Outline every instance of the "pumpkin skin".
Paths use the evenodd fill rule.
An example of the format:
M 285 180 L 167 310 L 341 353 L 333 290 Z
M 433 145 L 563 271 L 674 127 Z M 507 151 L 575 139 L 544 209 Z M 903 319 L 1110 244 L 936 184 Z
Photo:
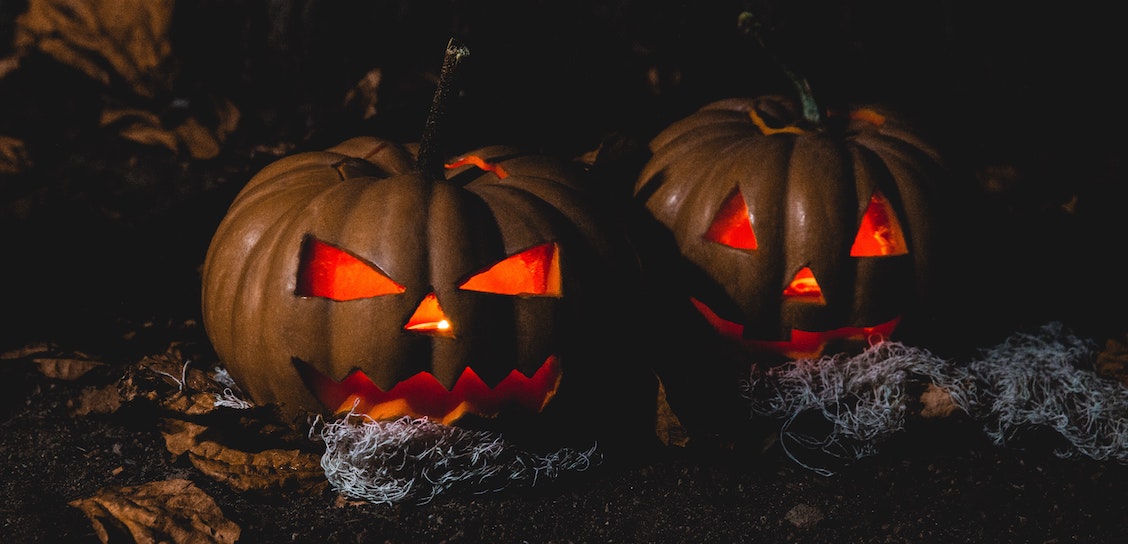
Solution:
M 652 154 L 635 183 L 635 195 L 655 221 L 669 230 L 688 271 L 681 281 L 694 306 L 719 334 L 731 339 L 748 352 L 770 359 L 795 359 L 860 348 L 881 337 L 891 337 L 904 320 L 924 306 L 930 293 L 936 193 L 947 172 L 941 155 L 894 113 L 877 107 L 852 107 L 845 115 L 831 116 L 823 127 L 806 127 L 796 102 L 782 96 L 725 99 L 706 106 L 661 131 L 649 144 Z
M 276 403 L 289 412 L 340 413 L 351 409 L 381 419 L 408 415 L 450 423 L 512 415 L 515 421 L 533 418 L 556 407 L 605 403 L 599 410 L 610 410 L 626 375 L 625 364 L 608 362 L 597 349 L 615 330 L 613 318 L 621 310 L 619 297 L 638 272 L 638 262 L 628 243 L 598 212 L 581 190 L 579 164 L 496 146 L 473 151 L 447 164 L 446 180 L 428 181 L 416 170 L 414 157 L 405 147 L 375 138 L 361 136 L 326 150 L 287 156 L 261 170 L 237 195 L 213 236 L 202 271 L 202 302 L 205 330 L 231 377 L 258 403 Z

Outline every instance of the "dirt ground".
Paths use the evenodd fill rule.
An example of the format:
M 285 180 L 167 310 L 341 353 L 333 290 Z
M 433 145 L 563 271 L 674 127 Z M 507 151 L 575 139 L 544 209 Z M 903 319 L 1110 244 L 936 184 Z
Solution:
M 880 453 L 850 464 L 808 457 L 804 460 L 836 472 L 825 476 L 801 466 L 770 440 L 770 424 L 740 447 L 645 448 L 606 456 L 598 466 L 533 486 L 480 494 L 450 490 L 429 503 L 375 504 L 343 498 L 324 485 L 311 491 L 238 490 L 199 471 L 184 455 L 172 456 L 160 434 L 154 406 L 142 402 L 107 414 L 74 415 L 75 405 L 85 390 L 120 374 L 102 369 L 75 381 L 45 378 L 32 363 L 7 361 L 1 368 L 5 399 L 0 457 L 4 462 L 2 528 L 7 542 L 98 542 L 90 520 L 70 502 L 94 496 L 103 490 L 185 478 L 210 496 L 226 520 L 239 526 L 238 542 L 827 542 L 1121 542 L 1128 534 L 1123 521 L 1128 493 L 1128 468 L 1121 463 L 1059 458 L 1051 452 L 1061 445 L 1053 436 L 1032 433 L 1003 448 L 989 443 L 976 424 L 959 418 L 915 424 L 883 445 Z M 161 335 L 179 342 L 199 341 L 198 331 L 179 329 L 172 335 Z M 112 543 L 133 541 L 111 531 Z M 316 453 L 315 442 L 303 447 Z
M 1123 35 L 1101 10 L 1037 8 L 1003 1 L 965 6 L 948 2 L 917 11 L 897 2 L 719 2 L 691 7 L 681 2 L 334 2 L 233 2 L 178 3 L 166 36 L 174 58 L 143 77 L 125 74 L 98 49 L 17 45 L 26 9 L 55 2 L 0 3 L 0 76 L 0 223 L 1 257 L 0 404 L 0 540 L 7 542 L 99 542 L 93 521 L 75 504 L 104 490 L 185 479 L 211 499 L 222 514 L 209 541 L 270 542 L 713 542 L 1112 543 L 1128 539 L 1128 466 L 1115 461 L 1058 457 L 1061 437 L 1035 428 L 998 447 L 966 416 L 914 421 L 870 456 L 849 463 L 780 447 L 777 421 L 724 412 L 726 438 L 672 448 L 656 442 L 609 452 L 589 470 L 491 493 L 447 492 L 429 503 L 373 504 L 343 497 L 325 484 L 241 491 L 170 450 L 164 431 L 169 417 L 201 422 L 160 403 L 176 389 L 97 400 L 91 392 L 114 390 L 142 364 L 178 348 L 192 353 L 202 368 L 215 361 L 200 321 L 200 270 L 212 233 L 239 189 L 254 173 L 283 156 L 365 134 L 417 142 L 432 98 L 443 47 L 455 35 L 472 50 L 459 100 L 449 113 L 448 148 L 511 142 L 562 156 L 579 157 L 611 142 L 617 145 L 611 170 L 623 177 L 607 194 L 628 193 L 646 141 L 665 125 L 716 98 L 791 91 L 776 65 L 735 30 L 736 13 L 750 5 L 779 31 L 777 46 L 830 98 L 889 101 L 916 113 L 951 157 L 966 253 L 942 278 L 953 293 L 936 312 L 929 348 L 954 357 L 994 344 L 1013 331 L 1059 319 L 1099 346 L 1128 334 L 1128 291 L 1121 282 L 1128 172 L 1123 159 L 1123 80 L 1110 68 L 1111 52 L 1123 50 Z M 81 376 L 44 372 L 43 358 L 64 361 L 94 362 Z M 299 434 L 284 441 L 284 448 L 317 458 L 320 444 Z M 43 19 L 62 36 L 74 30 L 55 19 Z M 129 542 L 129 538 L 111 528 L 110 542 Z M 802 463 L 834 469 L 825 476 Z

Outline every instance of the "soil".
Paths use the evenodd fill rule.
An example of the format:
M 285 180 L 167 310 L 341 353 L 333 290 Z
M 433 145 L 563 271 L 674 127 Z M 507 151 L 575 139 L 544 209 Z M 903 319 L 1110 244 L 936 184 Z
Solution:
M 1128 540 L 1128 465 L 1058 454 L 1061 438 L 1034 428 L 1003 447 L 990 443 L 977 422 L 961 417 L 914 421 L 871 456 L 847 462 L 783 448 L 776 439 L 780 423 L 723 412 L 722 437 L 698 438 L 685 448 L 649 442 L 607 453 L 596 467 L 533 486 L 480 494 L 451 491 L 426 504 L 380 505 L 345 499 L 325 485 L 312 492 L 241 492 L 209 476 L 167 448 L 150 403 L 133 402 L 111 412 L 74 413 L 83 392 L 116 383 L 137 362 L 182 345 L 212 356 L 201 322 L 199 271 L 214 229 L 243 183 L 273 160 L 363 134 L 417 142 L 430 107 L 444 47 L 453 34 L 473 51 L 443 140 L 449 150 L 487 143 L 514 143 L 573 158 L 601 149 L 608 195 L 626 195 L 645 155 L 645 142 L 662 127 L 716 98 L 793 91 L 774 63 L 734 29 L 740 1 L 690 8 L 678 2 L 610 2 L 600 6 L 562 2 L 389 2 L 376 2 L 211 2 L 178 4 L 170 32 L 177 68 L 166 93 L 141 99 L 116 79 L 107 85 L 40 51 L 22 52 L 18 66 L 0 73 L 0 135 L 22 141 L 32 162 L 0 176 L 3 307 L 0 354 L 38 346 L 104 363 L 76 380 L 48 376 L 27 356 L 0 360 L 0 540 L 7 542 L 98 542 L 91 520 L 70 503 L 107 488 L 184 478 L 201 488 L 241 531 L 239 542 L 914 542 L 1114 543 Z M 1108 13 L 1052 12 L 995 1 L 931 14 L 894 3 L 810 2 L 752 2 L 778 31 L 777 46 L 830 99 L 887 101 L 913 112 L 953 159 L 953 187 L 965 255 L 940 278 L 951 291 L 920 340 L 937 354 L 960 357 L 1018 330 L 1057 320 L 1101 345 L 1128 333 L 1128 290 L 1120 283 L 1125 221 L 1124 109 L 1116 107 L 1125 85 L 1105 64 L 1125 44 Z M 189 115 L 215 123 L 201 104 L 218 95 L 230 99 L 241 112 L 239 128 L 222 139 L 220 154 L 206 158 L 125 139 L 119 126 L 97 122 L 106 105 L 147 108 L 172 127 Z M 0 3 L 0 58 L 15 55 L 16 18 L 30 2 Z M 381 69 L 373 116 L 344 98 L 373 67 Z M 829 476 L 803 465 L 833 468 Z
M 95 495 L 100 489 L 183 478 L 191 481 L 213 498 L 225 517 L 241 527 L 239 542 L 768 542 L 1122 542 L 1128 532 L 1123 522 L 1128 496 L 1128 467 L 1120 463 L 1056 457 L 1054 437 L 1032 434 L 1005 447 L 991 445 L 975 424 L 958 418 L 915 425 L 881 446 L 879 453 L 848 464 L 799 455 L 799 459 L 835 471 L 829 476 L 802 467 L 770 439 L 735 447 L 652 447 L 609 455 L 593 468 L 533 486 L 480 494 L 451 491 L 428 503 L 375 504 L 345 499 L 323 486 L 318 492 L 238 491 L 196 470 L 183 456 L 171 456 L 150 414 L 123 409 L 110 414 L 72 415 L 75 398 L 100 379 L 89 375 L 78 382 L 44 378 L 31 364 L 8 363 L 1 367 L 4 388 L 3 439 L 0 450 L 4 462 L 2 526 L 6 542 L 99 542 L 87 517 L 69 502 Z M 184 342 L 197 335 L 181 332 L 170 337 Z

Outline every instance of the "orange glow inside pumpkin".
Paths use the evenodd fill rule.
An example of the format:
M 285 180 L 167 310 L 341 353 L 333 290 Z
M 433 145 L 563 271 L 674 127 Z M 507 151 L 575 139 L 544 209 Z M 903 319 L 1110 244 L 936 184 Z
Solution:
M 848 115 L 850 119 L 860 121 L 866 122 L 877 127 L 881 127 L 885 124 L 886 120 L 885 116 L 871 109 L 865 108 L 850 111 Z
M 420 303 L 404 327 L 405 330 L 445 336 L 453 336 L 453 331 L 444 311 L 438 301 L 437 296 L 433 293 L 428 293 Z
M 445 165 L 446 169 L 455 169 L 467 165 L 472 165 L 484 171 L 492 172 L 500 179 L 505 179 L 509 174 L 499 165 L 487 161 L 476 155 L 467 155 Z
M 355 370 L 339 382 L 332 379 L 297 359 L 295 363 L 313 392 L 324 405 L 338 414 L 347 413 L 366 414 L 376 419 L 388 419 L 402 416 L 423 417 L 445 424 L 452 423 L 469 413 L 491 418 L 514 405 L 529 411 L 540 412 L 553 398 L 559 386 L 562 374 L 558 359 L 551 355 L 532 376 L 527 376 L 515 369 L 491 389 L 470 367 L 465 368 L 453 387 L 448 391 L 430 372 L 421 372 L 396 384 L 388 391 L 382 391 L 361 370 Z
M 381 419 L 403 416 L 424 417 L 443 423 L 451 423 L 470 413 L 492 418 L 512 405 L 539 413 L 554 397 L 562 375 L 558 359 L 553 354 L 531 377 L 514 369 L 492 389 L 469 367 L 465 368 L 452 389 L 448 392 L 430 372 L 421 372 L 397 384 L 387 392 L 382 391 L 361 370 L 356 370 L 339 383 L 296 358 L 295 363 L 308 387 L 327 408 L 342 412 L 353 411 Z M 374 265 L 340 248 L 308 236 L 302 246 L 295 293 L 304 297 L 319 297 L 342 301 L 406 292 L 406 288 L 389 278 Z M 559 245 L 549 241 L 518 252 L 473 275 L 459 285 L 460 289 L 507 295 L 562 296 L 562 286 Z M 422 299 L 404 326 L 405 331 L 453 338 L 454 330 L 435 294 L 431 292 Z
M 841 340 L 863 342 L 874 342 L 889 338 L 899 323 L 900 318 L 895 318 L 887 322 L 872 326 L 862 327 L 844 327 L 827 331 L 817 332 L 804 331 L 793 329 L 789 341 L 768 341 L 746 340 L 747 345 L 755 349 L 774 352 L 795 359 L 820 357 L 829 342 Z
M 308 237 L 303 244 L 297 277 L 296 294 L 303 297 L 320 297 L 340 301 L 344 301 L 405 292 L 405 287 L 392 280 L 375 266 L 343 250 L 312 237 Z
M 821 289 L 813 273 L 809 267 L 803 267 L 793 278 L 789 285 L 785 288 L 783 293 L 784 297 L 805 302 L 825 304 L 825 300 Z
M 529 295 L 562 297 L 562 286 L 558 245 L 550 242 L 527 249 L 503 259 L 487 269 L 474 275 L 459 285 L 460 289 L 508 295 Z
M 375 266 L 346 251 L 310 236 L 303 244 L 298 272 L 296 292 L 298 296 L 327 298 L 338 302 L 406 292 L 406 288 L 392 280 Z M 459 285 L 460 289 L 498 294 L 562 297 L 559 245 L 550 241 L 516 253 L 473 275 Z M 433 291 L 421 301 L 404 327 L 404 330 L 453 337 L 452 326 Z
M 908 247 L 901 225 L 891 204 L 879 191 L 875 191 L 867 205 L 851 248 L 850 255 L 856 257 L 874 257 L 904 255 L 908 253 Z M 738 249 L 754 250 L 759 246 L 752 226 L 752 219 L 741 193 L 737 190 L 730 194 L 715 216 L 704 237 L 708 240 Z
M 872 196 L 863 215 L 855 240 L 851 248 L 850 255 L 856 257 L 870 257 L 903 255 L 908 253 L 908 247 L 899 221 L 889 201 L 879 191 L 875 191 Z
M 751 218 L 746 204 L 740 192 L 736 190 L 731 193 L 716 215 L 705 236 L 707 240 L 738 249 L 755 250 L 758 246 L 751 222 Z
M 724 319 L 716 314 L 713 310 L 697 299 L 691 298 L 691 302 L 717 332 L 723 336 L 738 342 L 751 350 L 776 353 L 794 359 L 821 357 L 828 343 L 835 341 L 873 342 L 891 337 L 902 318 L 896 317 L 886 322 L 871 326 L 857 327 L 843 327 L 826 331 L 805 331 L 792 328 L 789 340 L 781 341 L 753 340 L 744 338 L 744 325 Z

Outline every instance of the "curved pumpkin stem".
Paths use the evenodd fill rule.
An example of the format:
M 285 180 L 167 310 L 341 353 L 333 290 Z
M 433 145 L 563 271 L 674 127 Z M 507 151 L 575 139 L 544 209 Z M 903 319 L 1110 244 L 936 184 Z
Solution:
M 822 111 L 816 100 L 808 80 L 794 71 L 776 55 L 774 51 L 767 45 L 764 39 L 764 29 L 756 15 L 748 11 L 743 11 L 738 18 L 738 28 L 744 33 L 751 36 L 762 49 L 768 54 L 771 59 L 786 75 L 795 89 L 800 102 L 803 119 L 812 127 L 823 127 Z
M 429 180 L 443 179 L 443 170 L 444 155 L 441 142 L 437 135 L 447 111 L 447 106 L 451 96 L 455 91 L 454 81 L 457 69 L 464 58 L 470 54 L 469 49 L 454 38 L 451 38 L 447 46 L 442 65 L 438 85 L 428 115 L 420 142 L 417 160 L 417 168 Z

